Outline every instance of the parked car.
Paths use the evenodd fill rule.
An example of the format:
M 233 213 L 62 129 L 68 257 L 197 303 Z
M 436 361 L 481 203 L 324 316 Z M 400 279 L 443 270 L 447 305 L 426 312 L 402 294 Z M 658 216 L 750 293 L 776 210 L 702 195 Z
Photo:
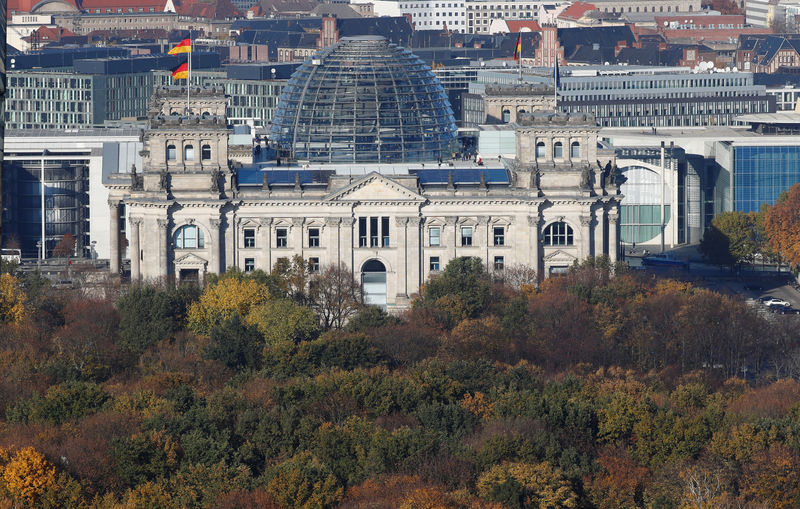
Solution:
M 770 309 L 773 312 L 781 314 L 800 314 L 800 310 L 792 308 L 791 306 L 775 305 L 777 306 L 771 306 Z
M 772 297 L 762 302 L 767 306 L 770 307 L 778 306 L 782 306 L 791 308 L 791 304 L 789 302 L 778 298 Z

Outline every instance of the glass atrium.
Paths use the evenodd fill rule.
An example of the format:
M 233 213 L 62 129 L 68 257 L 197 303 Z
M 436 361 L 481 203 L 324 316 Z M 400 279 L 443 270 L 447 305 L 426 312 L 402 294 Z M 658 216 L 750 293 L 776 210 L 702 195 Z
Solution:
M 343 38 L 337 45 L 319 52 L 297 69 L 282 92 L 270 133 L 271 142 L 283 159 L 300 161 L 342 163 L 353 162 L 373 162 L 392 163 L 434 161 L 451 158 L 456 137 L 456 127 L 452 109 L 442 85 L 427 66 L 416 56 L 407 50 L 389 43 L 381 36 Z

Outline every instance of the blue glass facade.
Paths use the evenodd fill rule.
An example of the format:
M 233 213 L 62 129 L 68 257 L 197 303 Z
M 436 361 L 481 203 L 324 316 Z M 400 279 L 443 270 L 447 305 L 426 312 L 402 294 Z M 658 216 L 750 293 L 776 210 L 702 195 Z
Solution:
M 735 146 L 734 197 L 734 209 L 743 212 L 759 211 L 763 203 L 774 204 L 781 192 L 787 190 L 794 184 L 800 182 L 800 145 L 795 146 Z

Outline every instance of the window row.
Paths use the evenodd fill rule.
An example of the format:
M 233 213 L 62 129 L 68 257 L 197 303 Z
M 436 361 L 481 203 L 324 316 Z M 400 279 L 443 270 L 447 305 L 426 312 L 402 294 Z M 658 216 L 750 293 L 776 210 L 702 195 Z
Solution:
M 441 246 L 441 227 L 433 226 L 428 229 L 428 245 L 431 247 L 437 247 Z M 499 226 L 501 227 L 493 227 L 493 246 L 505 246 L 505 227 Z M 463 226 L 461 229 L 461 246 L 472 246 L 473 226 Z
M 193 145 L 189 144 L 184 146 L 183 161 L 191 161 L 195 160 L 195 151 Z M 177 161 L 177 150 L 176 145 L 170 143 L 167 147 L 167 161 Z M 211 159 L 211 146 L 207 144 L 203 144 L 201 147 L 201 160 L 206 161 Z
M 552 147 L 552 157 L 555 159 L 562 159 L 564 156 L 564 147 L 561 141 L 556 141 Z M 575 141 L 570 144 L 570 159 L 577 159 L 581 157 L 580 142 Z M 536 158 L 538 159 L 546 157 L 546 145 L 542 140 L 536 143 Z
M 429 272 L 439 272 L 441 269 L 441 263 L 440 256 L 429 256 Z M 504 256 L 493 256 L 493 269 L 496 271 L 503 271 L 505 263 L 504 262 Z
M 320 269 L 320 261 L 319 257 L 309 257 L 307 263 L 307 268 L 310 273 L 318 273 Z M 244 272 L 249 273 L 255 271 L 255 258 L 244 258 Z

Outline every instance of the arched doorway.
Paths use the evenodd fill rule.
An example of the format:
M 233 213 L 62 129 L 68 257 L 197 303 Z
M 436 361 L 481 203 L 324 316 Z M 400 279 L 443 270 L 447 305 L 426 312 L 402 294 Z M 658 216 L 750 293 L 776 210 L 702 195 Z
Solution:
M 365 304 L 379 306 L 385 309 L 387 304 L 386 293 L 386 269 L 383 263 L 378 260 L 373 259 L 366 261 L 362 267 L 362 285 L 364 301 Z

